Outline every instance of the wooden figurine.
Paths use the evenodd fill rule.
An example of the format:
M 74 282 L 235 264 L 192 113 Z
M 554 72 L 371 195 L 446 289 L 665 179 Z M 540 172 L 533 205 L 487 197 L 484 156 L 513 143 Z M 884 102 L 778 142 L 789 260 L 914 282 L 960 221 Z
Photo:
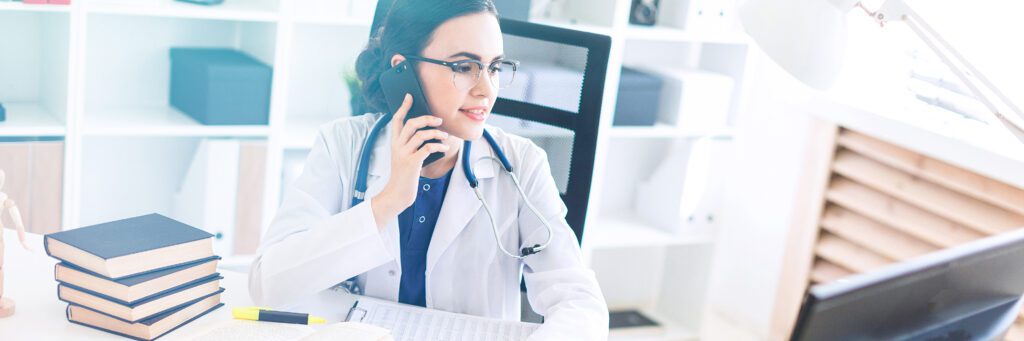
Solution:
M 5 180 L 5 172 L 0 168 L 0 318 L 4 318 L 13 315 L 15 311 L 15 302 L 9 298 L 3 296 L 4 272 L 3 273 L 4 255 L 4 230 L 2 215 L 5 209 L 10 215 L 18 234 L 19 241 L 24 248 L 29 249 L 25 241 L 25 231 L 21 216 L 15 204 L 14 200 L 10 199 L 7 194 L 2 191 Z

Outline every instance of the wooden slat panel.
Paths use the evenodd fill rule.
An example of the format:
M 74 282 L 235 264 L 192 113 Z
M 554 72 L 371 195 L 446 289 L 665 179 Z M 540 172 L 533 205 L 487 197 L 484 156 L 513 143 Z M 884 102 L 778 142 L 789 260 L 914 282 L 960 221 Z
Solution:
M 833 263 L 856 272 L 865 272 L 891 263 L 891 260 L 829 233 L 823 233 L 815 249 L 818 256 Z
M 811 280 L 817 283 L 828 283 L 852 275 L 853 272 L 832 263 L 826 260 L 819 258 L 814 263 L 811 273 Z
M 237 200 L 235 216 L 236 222 L 233 249 L 234 254 L 255 254 L 259 246 L 262 218 L 262 204 L 264 200 L 263 182 L 265 181 L 266 171 L 265 163 L 267 150 L 265 142 L 250 142 L 241 142 L 239 156 L 239 172 L 236 196 Z
M 773 314 L 768 339 L 777 340 L 788 339 L 795 322 L 807 287 L 814 258 L 814 251 L 818 239 L 820 218 L 824 207 L 824 196 L 832 173 L 831 166 L 834 156 L 836 139 L 839 129 L 834 123 L 811 117 L 807 130 L 803 163 L 799 168 L 802 172 L 791 215 L 792 221 L 787 233 L 782 264 L 780 269 Z
M 973 198 L 912 176 L 848 150 L 838 152 L 833 167 L 836 172 L 846 177 L 918 206 L 934 213 L 988 234 L 996 234 L 1024 227 L 1024 216 L 1018 215 Z
M 836 177 L 833 181 L 827 194 L 828 200 L 841 205 L 848 209 L 884 224 L 900 230 L 937 246 L 948 247 L 961 244 L 984 237 L 981 233 L 881 193 L 842 177 Z
M 8 194 L 10 200 L 14 201 L 22 213 L 23 222 L 27 231 L 34 231 L 30 215 L 26 213 L 30 210 L 31 184 L 31 143 L 23 142 L 13 142 L 9 143 L 0 143 L 0 169 L 4 169 L 6 176 L 5 183 L 0 190 Z M 0 225 L 11 229 L 15 228 L 9 214 L 5 213 L 0 214 Z
M 27 222 L 29 232 L 44 234 L 62 231 L 62 212 L 64 161 L 64 144 L 61 140 L 53 142 L 32 142 L 32 156 L 31 195 L 30 202 L 26 202 L 27 210 L 22 210 L 22 215 L 28 217 Z
M 832 233 L 864 248 L 891 259 L 902 261 L 937 250 L 935 246 L 927 243 L 835 205 L 828 205 L 822 223 L 823 228 Z
M 850 130 L 844 130 L 838 139 L 840 145 L 892 167 L 960 192 L 1008 210 L 1020 215 L 1024 215 L 1024 189 L 1017 188 L 958 167 L 919 154 Z

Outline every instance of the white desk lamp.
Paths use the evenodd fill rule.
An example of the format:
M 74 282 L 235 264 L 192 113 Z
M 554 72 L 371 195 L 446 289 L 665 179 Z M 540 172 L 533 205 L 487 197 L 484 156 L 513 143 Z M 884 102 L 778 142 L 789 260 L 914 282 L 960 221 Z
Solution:
M 747 0 L 739 5 L 738 12 L 744 28 L 765 53 L 784 69 L 802 82 L 814 88 L 825 89 L 830 87 L 838 75 L 846 44 L 846 15 L 851 9 L 860 8 L 882 26 L 891 21 L 901 21 L 908 25 L 940 58 L 970 90 L 999 120 L 1018 139 L 1024 144 L 1024 124 L 1018 122 L 1024 119 L 1024 112 L 1018 107 L 940 36 L 916 13 L 902 0 L 886 0 L 877 11 L 868 10 L 859 0 Z

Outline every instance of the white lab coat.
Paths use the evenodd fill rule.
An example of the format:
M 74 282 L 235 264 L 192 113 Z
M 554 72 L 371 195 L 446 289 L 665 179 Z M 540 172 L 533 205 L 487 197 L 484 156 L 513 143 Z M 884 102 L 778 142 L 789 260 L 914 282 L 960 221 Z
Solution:
M 593 272 L 584 267 L 575 235 L 564 219 L 567 212 L 551 175 L 545 152 L 527 139 L 507 134 L 498 128 L 487 126 L 509 159 L 527 196 L 553 227 L 553 239 L 548 248 L 521 261 L 507 256 L 498 249 L 487 214 L 469 186 L 463 169 L 460 151 L 427 253 L 426 272 L 426 305 L 430 308 L 507 320 L 520 320 L 520 275 L 525 276 L 529 301 L 534 310 L 545 317 L 545 324 L 533 335 L 533 339 L 584 340 L 606 339 L 608 331 L 608 310 Z M 250 273 L 250 292 L 255 303 L 271 306 L 290 305 L 356 275 L 368 296 L 397 301 L 401 275 L 399 233 L 397 218 L 379 232 L 371 207 L 371 198 L 381 191 L 387 182 L 390 169 L 390 126 L 384 129 L 375 145 L 369 167 L 367 200 L 351 208 L 352 190 L 360 149 L 379 114 L 338 119 L 322 126 L 300 177 L 288 188 L 281 206 L 270 226 Z M 542 243 L 546 237 L 546 228 L 521 200 L 511 179 L 496 163 L 482 157 L 494 154 L 483 137 L 473 143 L 471 158 L 484 195 L 494 215 L 504 245 L 513 253 L 523 245 Z

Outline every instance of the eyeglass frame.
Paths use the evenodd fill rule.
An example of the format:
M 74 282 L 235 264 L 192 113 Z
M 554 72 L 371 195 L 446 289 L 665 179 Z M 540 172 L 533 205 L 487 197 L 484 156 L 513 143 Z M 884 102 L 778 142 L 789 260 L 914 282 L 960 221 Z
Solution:
M 484 70 L 484 63 L 481 61 L 473 59 L 466 59 L 449 62 L 415 55 L 408 55 L 404 57 L 408 60 L 431 63 L 448 67 L 453 73 L 452 78 L 453 86 L 458 87 L 455 83 L 455 78 L 460 72 L 455 69 L 462 63 L 475 63 L 479 66 L 480 70 L 475 77 L 475 82 L 468 88 L 470 89 L 478 84 L 480 77 Z M 505 59 L 497 59 L 488 64 L 486 69 L 490 70 L 495 64 L 503 62 L 511 63 L 513 70 L 513 79 L 509 84 L 514 81 L 517 70 L 520 65 L 520 61 Z M 500 89 L 502 88 L 500 84 L 493 84 L 493 79 L 491 84 Z M 489 73 L 488 78 L 492 77 Z

